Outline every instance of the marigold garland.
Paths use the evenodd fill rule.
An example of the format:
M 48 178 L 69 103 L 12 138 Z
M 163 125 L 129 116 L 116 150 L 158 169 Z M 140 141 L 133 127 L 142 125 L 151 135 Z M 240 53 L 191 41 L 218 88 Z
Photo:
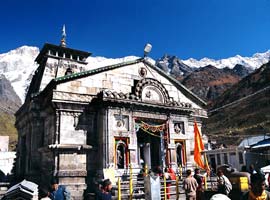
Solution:
M 139 127 L 140 128 L 145 132 L 151 135 L 156 137 L 160 137 L 161 136 L 153 133 L 160 133 L 160 131 L 164 131 L 166 128 L 166 124 L 156 125 L 150 125 L 142 121 L 140 122 L 142 123 L 136 123 L 135 127 L 137 131 L 138 129 L 139 131 Z M 163 138 L 165 138 L 164 136 Z

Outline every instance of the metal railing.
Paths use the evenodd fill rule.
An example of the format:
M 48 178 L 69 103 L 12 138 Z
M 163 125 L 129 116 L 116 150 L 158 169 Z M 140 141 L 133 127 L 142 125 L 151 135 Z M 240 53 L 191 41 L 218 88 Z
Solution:
M 116 196 L 113 198 L 119 200 L 126 199 L 130 200 L 135 199 L 145 199 L 145 184 L 144 177 L 148 175 L 148 171 L 147 166 L 143 170 L 144 172 L 142 176 L 138 176 L 138 174 L 133 174 L 133 169 L 131 168 L 128 170 L 130 174 L 126 174 L 118 178 L 116 192 Z M 162 200 L 173 199 L 185 199 L 185 192 L 183 188 L 183 181 L 186 177 L 186 173 L 182 173 L 182 169 L 179 169 L 175 180 L 167 180 L 163 174 L 161 174 L 160 179 L 160 194 Z M 209 192 L 207 191 L 213 192 L 217 191 L 217 181 L 216 176 L 204 177 L 204 191 Z

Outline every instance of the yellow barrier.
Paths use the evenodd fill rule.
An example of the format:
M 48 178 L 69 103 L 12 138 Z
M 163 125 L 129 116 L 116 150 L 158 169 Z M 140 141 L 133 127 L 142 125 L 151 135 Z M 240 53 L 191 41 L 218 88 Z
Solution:
M 177 175 L 176 180 L 176 200 L 180 199 L 179 198 L 179 179 Z
M 132 167 L 130 163 L 130 175 L 129 188 L 129 192 L 130 198 L 128 199 L 132 200 L 133 192 L 133 186 L 132 171 Z
M 207 173 L 204 177 L 204 190 L 207 190 L 208 189 L 207 180 Z
M 120 178 L 118 178 L 118 200 L 121 200 L 121 187 Z
M 144 169 L 145 173 L 145 177 L 148 173 L 148 167 L 146 163 L 145 165 L 145 171 Z
M 180 163 L 179 168 L 179 174 L 181 180 L 182 178 L 182 167 Z
M 167 200 L 167 196 L 166 183 L 166 178 L 164 174 L 164 200 Z

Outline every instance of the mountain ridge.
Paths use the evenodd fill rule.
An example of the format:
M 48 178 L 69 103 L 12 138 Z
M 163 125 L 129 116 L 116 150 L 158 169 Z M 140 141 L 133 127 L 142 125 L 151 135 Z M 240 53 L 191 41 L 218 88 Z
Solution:
M 14 89 L 17 94 L 23 103 L 25 96 L 25 91 L 30 81 L 32 75 L 37 67 L 36 63 L 34 61 L 39 52 L 39 47 L 27 46 L 26 45 L 17 48 L 6 53 L 0 54 L 0 74 L 4 74 L 7 79 L 11 82 Z M 164 62 L 163 65 L 163 69 L 168 67 L 168 73 L 173 75 L 179 80 L 183 80 L 183 77 L 191 73 L 195 70 L 194 67 L 190 67 L 187 63 L 188 60 L 197 60 L 192 58 L 185 60 L 181 60 L 176 56 L 167 56 L 168 60 L 172 58 L 172 64 Z M 85 70 L 90 69 L 129 60 L 137 58 L 138 57 L 132 56 L 121 58 L 117 58 L 93 57 L 89 57 L 87 60 L 88 64 Z M 243 57 L 239 56 L 233 57 L 227 59 L 234 60 L 237 64 L 241 64 L 245 59 L 245 63 L 249 63 L 249 65 L 254 65 L 258 66 L 270 58 L 270 50 L 264 53 L 258 53 L 254 54 L 252 58 L 257 58 L 254 60 L 248 57 Z M 205 66 L 209 65 L 215 61 L 214 59 L 206 58 L 199 60 L 203 62 L 199 66 Z M 215 62 L 219 63 L 225 63 L 226 59 L 222 59 Z M 156 61 L 156 65 L 160 65 L 161 58 Z M 181 64 L 181 68 L 177 68 L 179 64 Z M 226 67 L 233 68 L 230 66 L 223 66 Z M 237 58 L 240 63 L 236 62 Z M 198 59 L 195 63 L 199 63 Z M 172 66 L 172 68 L 169 67 Z
M 256 69 L 254 66 L 269 60 L 270 51 L 263 53 L 258 53 L 253 55 L 256 59 L 247 58 L 244 63 L 243 59 L 246 57 L 237 56 L 230 59 L 228 66 L 220 67 L 213 66 L 213 59 L 204 59 L 200 65 L 205 66 L 195 68 L 187 65 L 185 61 L 181 60 L 176 56 L 166 55 L 157 60 L 156 65 L 178 80 L 195 94 L 210 103 L 210 107 L 216 108 L 231 102 L 223 96 L 223 101 L 218 98 L 223 94 L 226 95 L 226 91 L 232 89 L 244 79 L 260 83 L 260 76 L 250 78 L 249 74 Z M 2 90 L 0 93 L 0 101 L 2 96 L 2 102 L 14 102 L 7 105 L 5 103 L 7 109 L 2 109 L 0 113 L 1 123 L 0 135 L 11 134 L 13 148 L 16 143 L 16 130 L 14 125 L 15 119 L 13 115 L 24 100 L 25 92 L 30 82 L 32 75 L 38 66 L 34 61 L 39 52 L 38 47 L 23 46 L 0 55 L 0 75 L 3 81 L 0 84 Z M 262 124 L 260 115 L 248 113 L 250 108 L 247 106 L 241 105 L 246 114 L 255 118 L 256 123 L 252 125 L 250 121 L 245 128 L 240 125 L 245 123 L 245 119 L 240 119 L 239 121 L 233 122 L 225 116 L 221 114 L 216 116 L 211 113 L 209 120 L 204 123 L 208 128 L 203 127 L 203 131 L 211 136 L 212 132 L 208 130 L 219 130 L 216 126 L 217 123 L 222 127 L 226 125 L 226 131 L 230 137 L 240 132 L 235 131 L 235 127 L 239 126 L 238 130 L 246 128 L 248 126 L 252 127 L 251 129 L 258 130 L 252 126 Z M 114 59 L 102 57 L 90 57 L 86 60 L 88 63 L 84 70 L 93 69 L 130 60 L 139 58 L 131 55 L 127 57 Z M 264 105 L 268 105 L 265 101 L 265 93 L 262 97 L 255 100 Z M 228 110 L 228 117 L 233 119 L 229 112 L 240 112 L 236 106 L 235 110 Z M 235 100 L 242 97 L 236 92 L 230 95 L 235 95 Z M 219 119 L 226 119 L 223 124 L 219 124 Z M 262 112 L 261 108 L 256 105 L 258 111 Z M 242 64 L 250 62 L 247 67 Z M 223 58 L 223 64 L 227 61 Z M 237 63 L 232 67 L 231 63 Z M 236 139 L 232 137 L 232 142 Z M 234 62 L 239 60 L 239 63 Z M 243 87 L 247 86 L 244 83 Z M 154 64 L 155 61 L 151 60 Z
M 270 50 L 265 51 L 267 52 L 253 54 L 251 57 L 243 57 L 239 55 L 237 55 L 230 57 L 222 59 L 217 59 L 217 60 L 209 58 L 206 57 L 199 60 L 192 58 L 187 59 L 182 61 L 188 66 L 197 68 L 206 66 L 207 65 L 212 65 L 218 68 L 222 68 L 226 67 L 233 68 L 236 64 L 240 64 L 243 65 L 252 70 L 256 69 L 270 60 Z

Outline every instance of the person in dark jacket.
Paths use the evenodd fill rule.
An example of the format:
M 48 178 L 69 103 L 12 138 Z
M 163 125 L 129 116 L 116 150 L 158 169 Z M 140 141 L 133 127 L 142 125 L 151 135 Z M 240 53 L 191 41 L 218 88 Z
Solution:
M 53 200 L 71 200 L 70 193 L 66 188 L 65 186 L 61 185 L 60 186 L 57 180 L 58 179 L 52 179 L 51 184 L 51 192 L 49 197 Z
M 112 191 L 112 184 L 110 180 L 111 179 L 106 179 L 102 182 L 102 186 L 100 191 L 98 192 L 96 200 L 111 200 L 112 198 L 111 189 Z
M 193 177 L 195 178 L 198 184 L 198 186 L 196 192 L 196 199 L 199 200 L 203 200 L 204 191 L 203 184 L 203 178 L 200 174 L 200 170 L 201 169 L 197 168 L 195 169 L 195 173 Z
M 270 200 L 270 194 L 269 192 L 265 190 L 265 178 L 264 174 L 260 173 L 255 173 L 257 174 L 252 174 L 250 179 L 251 181 L 250 187 L 250 191 L 244 194 L 242 198 L 242 200 Z

